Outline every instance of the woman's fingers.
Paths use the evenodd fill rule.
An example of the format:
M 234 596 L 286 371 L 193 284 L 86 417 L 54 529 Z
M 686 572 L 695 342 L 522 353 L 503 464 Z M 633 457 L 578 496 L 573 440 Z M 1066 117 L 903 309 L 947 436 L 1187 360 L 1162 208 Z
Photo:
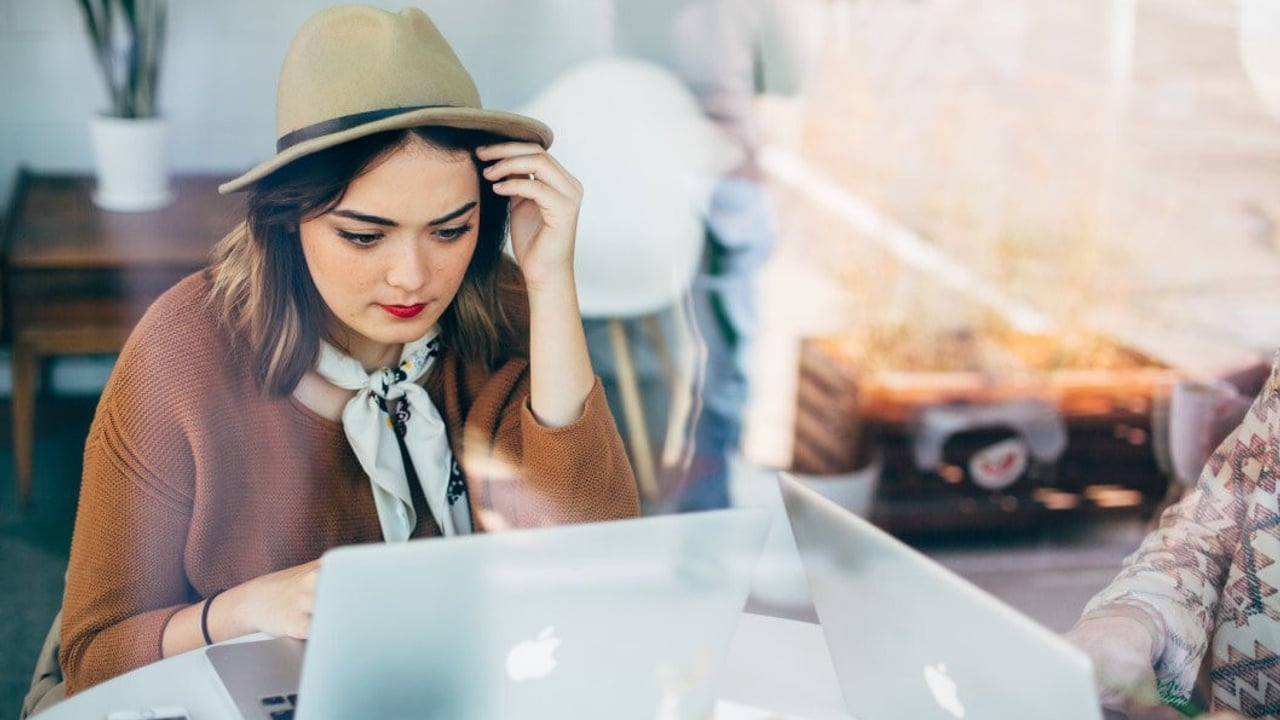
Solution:
M 281 570 L 249 581 L 254 588 L 252 604 L 248 609 L 254 629 L 274 635 L 283 635 L 303 639 L 308 635 L 314 603 L 319 564 L 318 560 Z
M 557 225 L 557 216 L 559 211 L 572 212 L 573 206 L 569 206 L 570 198 L 544 182 L 540 178 L 532 179 L 516 176 L 494 184 L 494 191 L 499 195 L 529 199 L 543 211 L 543 222 L 553 227 Z
M 581 199 L 583 189 L 581 183 L 573 176 L 552 156 L 536 145 L 525 143 L 508 143 L 477 149 L 477 156 L 484 160 L 495 161 L 483 170 L 485 178 L 494 182 L 522 177 L 547 184 L 569 197 Z
M 579 181 L 570 175 L 551 158 L 545 154 L 540 156 L 524 156 L 503 161 L 484 170 L 485 179 L 495 183 L 520 179 L 524 179 L 542 183 L 569 198 L 581 200 L 583 190 Z
M 511 141 L 476 147 L 476 155 L 483 161 L 496 161 L 504 158 L 522 155 L 546 154 L 546 149 L 535 143 Z
M 581 184 L 574 178 L 553 162 L 545 162 L 538 158 L 529 157 L 512 159 L 486 169 L 485 174 L 486 179 L 495 183 L 522 179 L 541 183 L 570 199 L 577 201 L 581 199 L 583 190 Z
M 547 151 L 541 145 L 533 142 L 511 141 L 505 141 L 477 147 L 477 153 L 483 161 L 516 154 L 529 154 Z
M 581 188 L 571 176 L 546 162 L 516 162 L 512 159 L 516 174 L 507 174 L 493 184 L 493 191 L 514 201 L 527 200 L 538 207 L 541 225 L 551 228 L 571 230 L 575 227 L 577 215 L 581 204 Z M 517 205 L 512 205 L 513 241 L 517 234 L 517 226 L 521 224 Z
M 530 143 L 510 142 L 477 148 L 478 159 L 491 164 L 483 170 L 484 177 L 492 183 L 494 192 L 509 199 L 509 226 L 512 247 L 529 288 L 562 284 L 566 277 L 571 280 L 574 242 L 577 220 L 583 193 L 581 183 L 540 146 Z

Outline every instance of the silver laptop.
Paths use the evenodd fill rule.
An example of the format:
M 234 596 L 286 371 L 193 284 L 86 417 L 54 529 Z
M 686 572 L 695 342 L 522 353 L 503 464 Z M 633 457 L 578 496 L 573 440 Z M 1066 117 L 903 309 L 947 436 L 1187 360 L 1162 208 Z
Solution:
M 860 720 L 975 718 L 985 720 L 1094 720 L 1102 718 L 1088 656 L 1057 635 L 791 477 L 780 472 L 781 491 L 821 625 L 848 710 Z
M 306 643 L 284 639 L 212 646 L 206 653 L 230 697 L 244 718 L 345 718 L 552 719 L 598 717 L 645 720 L 683 720 L 710 716 L 719 673 L 748 593 L 752 573 L 770 522 L 763 509 L 737 509 L 407 542 L 344 547 L 327 552 L 322 561 L 310 637 Z

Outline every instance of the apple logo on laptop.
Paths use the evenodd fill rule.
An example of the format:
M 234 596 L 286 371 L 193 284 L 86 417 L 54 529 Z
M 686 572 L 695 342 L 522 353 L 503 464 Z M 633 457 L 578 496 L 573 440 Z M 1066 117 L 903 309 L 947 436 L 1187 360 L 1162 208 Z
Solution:
M 926 664 L 923 671 L 926 683 L 937 705 L 958 719 L 965 717 L 965 710 L 958 696 L 958 688 L 956 683 L 949 674 L 944 663 Z
M 516 681 L 544 678 L 552 672 L 557 664 L 554 653 L 562 641 L 554 636 L 554 626 L 548 626 L 541 631 L 536 639 L 519 642 L 509 652 L 506 659 L 506 670 L 510 678 Z

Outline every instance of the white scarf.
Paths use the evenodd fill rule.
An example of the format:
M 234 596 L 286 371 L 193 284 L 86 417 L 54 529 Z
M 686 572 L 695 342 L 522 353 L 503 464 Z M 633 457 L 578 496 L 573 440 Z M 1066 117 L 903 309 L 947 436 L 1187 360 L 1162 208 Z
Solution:
M 433 327 L 425 336 L 404 346 L 398 367 L 365 372 L 360 362 L 322 341 L 316 372 L 336 386 L 357 392 L 345 407 L 342 416 L 343 429 L 363 469 L 368 475 L 385 541 L 407 541 L 417 521 L 397 433 L 403 434 L 404 445 L 435 520 L 443 535 L 468 534 L 472 529 L 465 483 L 451 453 L 444 421 L 424 388 L 416 382 L 434 363 L 440 352 L 438 327 Z

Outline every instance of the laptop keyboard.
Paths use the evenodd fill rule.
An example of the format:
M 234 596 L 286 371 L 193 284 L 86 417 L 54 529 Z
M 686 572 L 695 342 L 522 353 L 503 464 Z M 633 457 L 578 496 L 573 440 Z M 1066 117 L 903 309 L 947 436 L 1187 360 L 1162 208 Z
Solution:
M 293 720 L 297 699 L 297 694 L 288 694 L 286 695 L 275 695 L 264 697 L 260 701 L 263 708 L 271 720 Z

